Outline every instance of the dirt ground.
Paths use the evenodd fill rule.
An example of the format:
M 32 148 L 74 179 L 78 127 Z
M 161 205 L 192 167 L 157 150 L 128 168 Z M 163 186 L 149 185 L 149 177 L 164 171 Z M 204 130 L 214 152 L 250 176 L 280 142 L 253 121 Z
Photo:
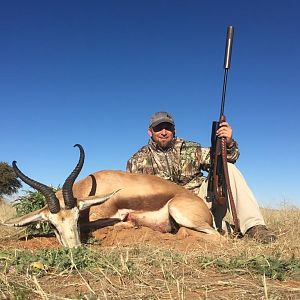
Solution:
M 184 294 L 179 288 L 181 283 L 166 288 L 164 278 L 161 278 L 161 267 L 151 269 L 152 274 L 144 278 L 122 279 L 118 276 L 107 278 L 100 271 L 79 273 L 70 273 L 65 275 L 57 274 L 51 274 L 51 285 L 48 276 L 40 277 L 37 284 L 34 277 L 25 277 L 26 281 L 34 281 L 30 284 L 40 286 L 32 295 L 37 299 L 275 299 L 300 299 L 299 280 L 278 281 L 267 278 L 266 283 L 268 287 L 268 296 L 266 296 L 261 276 L 255 277 L 251 274 L 224 274 L 212 268 L 204 270 L 190 269 L 187 265 L 184 277 Z M 169 234 L 157 232 L 145 227 L 137 228 L 107 227 L 96 231 L 95 236 L 99 242 L 91 245 L 92 249 L 99 251 L 113 247 L 128 247 L 136 245 L 148 245 L 157 249 L 171 249 L 186 253 L 196 251 L 204 254 L 213 253 L 216 247 L 216 242 L 207 242 L 205 237 L 200 235 L 192 236 L 187 232 L 183 231 L 176 234 Z M 0 239 L 0 250 L 11 249 L 45 249 L 61 247 L 54 236 L 46 237 L 19 238 L 16 234 L 15 237 Z M 77 295 L 89 295 L 82 297 Z M 36 295 L 40 291 L 41 295 Z
M 148 245 L 181 251 L 186 251 L 198 249 L 202 247 L 206 249 L 215 247 L 214 241 L 207 241 L 206 235 L 200 233 L 193 236 L 191 231 L 180 231 L 176 234 L 158 232 L 146 227 L 134 228 L 124 228 L 116 226 L 111 226 L 100 229 L 93 233 L 93 236 L 100 242 L 94 244 L 93 248 L 101 250 L 101 248 L 116 246 L 132 246 L 138 244 Z M 34 249 L 56 248 L 61 247 L 58 242 L 55 236 L 45 237 L 23 237 L 19 238 L 20 234 L 12 238 L 7 238 L 2 241 L 0 239 L 0 247 L 7 249 L 14 248 L 36 250 Z

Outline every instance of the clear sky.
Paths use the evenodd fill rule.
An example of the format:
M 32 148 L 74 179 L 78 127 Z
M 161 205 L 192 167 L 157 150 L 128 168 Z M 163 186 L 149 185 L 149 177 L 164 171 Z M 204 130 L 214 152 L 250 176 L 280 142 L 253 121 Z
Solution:
M 284 201 L 300 207 L 299 170 L 299 148 L 300 80 L 300 2 L 296 0 L 274 1 L 228 1 L 174 0 L 50 1 L 13 1 L 0 1 L 0 76 L 1 132 L 0 161 L 11 162 L 16 159 L 19 167 L 28 175 L 46 184 L 59 185 L 64 181 L 77 162 L 79 150 L 72 147 L 76 142 L 82 144 L 86 152 L 86 161 L 79 178 L 101 169 L 125 169 L 127 159 L 148 141 L 147 128 L 150 116 L 156 111 L 168 111 L 174 116 L 178 136 L 209 146 L 210 140 L 211 122 L 219 117 L 223 77 L 223 65 L 226 31 L 227 25 L 233 25 L 235 29 L 231 66 L 228 77 L 225 114 L 241 150 L 241 156 L 237 163 L 261 205 L 267 207 L 276 207 Z

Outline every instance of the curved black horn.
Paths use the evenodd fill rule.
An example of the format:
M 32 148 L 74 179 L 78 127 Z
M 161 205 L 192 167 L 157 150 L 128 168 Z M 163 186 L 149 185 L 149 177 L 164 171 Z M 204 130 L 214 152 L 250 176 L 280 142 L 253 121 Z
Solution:
M 63 196 L 66 208 L 70 209 L 76 206 L 76 202 L 74 197 L 73 194 L 72 188 L 74 183 L 82 168 L 84 162 L 84 158 L 85 156 L 83 147 L 79 144 L 75 144 L 74 147 L 78 147 L 80 151 L 80 157 L 78 162 L 76 166 L 72 172 L 67 179 L 66 179 L 62 189 Z
M 23 181 L 27 184 L 40 192 L 45 196 L 50 212 L 54 214 L 58 213 L 60 210 L 60 206 L 59 201 L 54 192 L 53 189 L 47 186 L 28 177 L 20 171 L 16 164 L 16 161 L 13 161 L 12 164 L 14 170 L 17 176 Z

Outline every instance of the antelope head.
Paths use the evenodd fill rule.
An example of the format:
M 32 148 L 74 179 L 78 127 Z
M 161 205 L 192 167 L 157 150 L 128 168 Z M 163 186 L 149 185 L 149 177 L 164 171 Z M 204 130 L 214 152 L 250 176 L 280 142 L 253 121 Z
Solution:
M 72 189 L 73 185 L 81 170 L 84 162 L 84 151 L 82 145 L 77 144 L 73 147 L 78 147 L 80 151 L 80 157 L 76 166 L 64 183 L 62 190 L 63 201 L 59 201 L 59 200 L 52 188 L 30 178 L 20 171 L 16 164 L 16 160 L 12 162 L 13 168 L 17 176 L 24 182 L 44 195 L 47 205 L 43 208 L 20 217 L 6 221 L 3 225 L 10 226 L 25 226 L 31 223 L 39 221 L 49 221 L 54 226 L 56 235 L 59 241 L 63 246 L 71 248 L 72 247 L 77 247 L 81 245 L 78 221 L 80 211 L 89 208 L 91 205 L 100 204 L 109 199 L 115 192 L 102 196 L 89 197 L 82 199 L 78 199 L 74 198 Z

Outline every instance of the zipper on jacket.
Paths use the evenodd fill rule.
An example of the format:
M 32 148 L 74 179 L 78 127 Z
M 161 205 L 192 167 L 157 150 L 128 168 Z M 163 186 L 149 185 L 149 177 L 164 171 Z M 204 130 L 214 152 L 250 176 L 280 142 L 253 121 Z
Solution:
M 167 157 L 167 153 L 165 151 L 164 153 L 165 159 L 166 161 L 169 174 L 169 175 L 173 182 L 174 182 L 174 180 L 170 167 L 169 162 Z

